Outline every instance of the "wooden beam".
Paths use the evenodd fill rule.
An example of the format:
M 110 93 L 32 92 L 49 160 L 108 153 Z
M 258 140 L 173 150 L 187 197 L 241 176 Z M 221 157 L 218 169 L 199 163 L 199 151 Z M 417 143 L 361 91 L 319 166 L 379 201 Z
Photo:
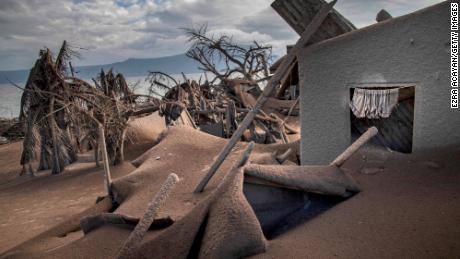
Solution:
M 281 81 L 281 86 L 276 95 L 277 98 L 279 98 L 283 96 L 288 86 L 290 86 L 290 82 L 287 82 L 287 80 L 293 78 L 291 77 L 292 71 L 298 63 L 295 59 L 292 64 L 290 66 L 287 73 L 285 75 Z
M 366 143 L 373 137 L 377 135 L 378 131 L 376 127 L 371 127 L 363 134 L 351 145 L 333 161 L 330 165 L 334 165 L 338 167 L 340 167 L 347 160 L 362 146 Z
M 102 125 L 99 125 L 99 135 L 100 143 L 99 143 L 103 158 L 104 177 L 104 181 L 108 195 L 113 199 L 112 186 L 111 188 L 112 182 L 112 181 L 109 164 L 107 151 L 105 137 L 104 129 Z
M 289 72 L 289 68 L 298 54 L 308 42 L 312 35 L 315 33 L 334 6 L 337 0 L 335 0 L 323 6 L 302 34 L 301 38 L 297 42 L 293 48 L 288 54 L 272 77 L 268 82 L 264 90 L 257 100 L 257 101 L 252 110 L 250 110 L 243 120 L 238 128 L 233 134 L 229 141 L 220 152 L 217 158 L 208 171 L 207 175 L 210 179 L 215 173 L 231 151 L 232 149 L 241 138 L 244 132 L 252 122 L 259 111 L 280 83 L 285 74 Z M 201 183 L 196 187 L 195 192 L 198 193 L 204 189 L 200 187 Z
M 179 180 L 178 176 L 172 172 L 166 180 L 154 198 L 148 205 L 147 209 L 144 215 L 140 220 L 133 231 L 126 240 L 123 244 L 116 257 L 118 259 L 132 258 L 136 247 L 140 244 L 145 234 L 150 227 L 158 213 L 158 212 L 165 203 L 167 198 L 175 185 Z
M 229 172 L 231 172 L 236 169 L 240 167 L 245 165 L 254 147 L 254 142 L 250 142 L 242 154 L 239 158 L 233 165 Z M 213 173 L 208 172 L 198 185 L 195 190 L 195 193 L 201 193 L 213 175 Z

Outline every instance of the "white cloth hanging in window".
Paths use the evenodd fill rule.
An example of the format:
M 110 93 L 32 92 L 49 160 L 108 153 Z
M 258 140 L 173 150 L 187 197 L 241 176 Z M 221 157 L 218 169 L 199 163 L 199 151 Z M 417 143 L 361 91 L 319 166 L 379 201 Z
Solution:
M 382 90 L 374 90 L 358 88 L 355 88 L 350 106 L 351 110 L 357 118 L 365 118 L 372 119 L 387 118 L 390 116 L 393 109 L 397 104 L 399 95 L 399 89 L 395 88 Z

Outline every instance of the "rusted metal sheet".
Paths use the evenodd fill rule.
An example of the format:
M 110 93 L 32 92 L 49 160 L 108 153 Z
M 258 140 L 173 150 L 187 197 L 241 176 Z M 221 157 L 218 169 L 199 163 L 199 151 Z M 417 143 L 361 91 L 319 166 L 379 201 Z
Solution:
M 311 21 L 319 10 L 326 2 L 323 0 L 276 0 L 271 5 L 280 16 L 300 35 Z M 314 43 L 337 36 L 356 29 L 354 25 L 334 9 L 333 9 L 318 30 L 312 37 L 309 43 Z

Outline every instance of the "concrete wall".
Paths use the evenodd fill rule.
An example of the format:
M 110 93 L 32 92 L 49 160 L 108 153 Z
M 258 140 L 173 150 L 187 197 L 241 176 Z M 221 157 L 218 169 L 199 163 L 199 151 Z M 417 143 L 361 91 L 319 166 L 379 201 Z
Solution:
M 450 108 L 450 0 L 412 14 L 383 22 L 320 43 L 307 48 L 299 55 L 299 66 L 301 93 L 301 121 L 302 125 L 301 158 L 302 164 L 320 164 L 329 163 L 351 143 L 350 111 L 349 107 L 350 87 L 375 85 L 380 86 L 388 84 L 416 84 L 414 120 L 413 152 L 451 145 L 460 146 L 460 110 Z

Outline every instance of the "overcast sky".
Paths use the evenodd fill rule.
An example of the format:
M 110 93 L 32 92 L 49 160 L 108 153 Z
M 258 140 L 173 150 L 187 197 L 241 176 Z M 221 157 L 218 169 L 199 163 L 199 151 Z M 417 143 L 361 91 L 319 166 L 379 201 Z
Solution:
M 30 68 L 37 57 L 39 49 L 46 46 L 55 51 L 65 38 L 72 44 L 86 49 L 80 51 L 82 59 L 74 62 L 79 65 L 112 63 L 130 58 L 145 58 L 166 56 L 185 52 L 188 46 L 184 34 L 179 28 L 197 26 L 207 23 L 211 32 L 230 34 L 243 43 L 255 40 L 273 45 L 275 53 L 282 54 L 285 45 L 294 43 L 298 36 L 270 7 L 271 0 L 1 0 L 0 7 L 0 70 L 8 70 Z M 441 2 L 440 0 L 339 0 L 335 8 L 359 28 L 374 23 L 376 13 L 383 8 L 396 17 Z

